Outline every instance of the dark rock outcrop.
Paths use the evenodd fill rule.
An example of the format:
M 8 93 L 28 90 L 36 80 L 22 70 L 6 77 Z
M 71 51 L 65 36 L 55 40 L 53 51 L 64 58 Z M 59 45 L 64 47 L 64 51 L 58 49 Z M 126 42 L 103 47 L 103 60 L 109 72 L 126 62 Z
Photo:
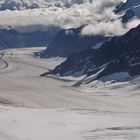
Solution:
M 98 43 L 103 42 L 108 39 L 106 38 L 108 37 L 100 36 L 85 36 L 81 35 L 81 32 L 82 28 L 75 28 L 77 29 L 72 29 L 62 30 L 57 34 L 52 43 L 48 46 L 46 50 L 42 55 L 44 57 L 57 57 L 55 56 L 65 57 L 69 56 L 71 54 L 82 51 L 83 50 L 91 48 L 97 45 Z
M 118 72 L 128 72 L 131 76 L 135 76 L 140 74 L 140 24 L 139 26 L 135 28 L 130 30 L 129 32 L 122 36 L 113 38 L 109 41 L 103 44 L 101 48 L 95 50 L 93 49 L 84 50 L 84 51 L 70 55 L 67 60 L 58 66 L 53 70 L 50 72 L 51 74 L 70 75 L 75 75 L 75 73 L 86 74 L 89 76 L 93 74 L 99 73 L 98 74 L 97 78 Z

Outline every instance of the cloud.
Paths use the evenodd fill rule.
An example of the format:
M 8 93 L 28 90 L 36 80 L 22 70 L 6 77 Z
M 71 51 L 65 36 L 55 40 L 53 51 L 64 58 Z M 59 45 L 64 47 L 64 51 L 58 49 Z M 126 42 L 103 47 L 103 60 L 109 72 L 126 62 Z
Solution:
M 130 30 L 131 29 L 139 25 L 140 24 L 140 20 L 136 18 L 133 19 L 127 23 L 125 24 L 124 25 L 120 19 L 119 19 L 112 21 L 105 22 L 101 21 L 103 22 L 99 22 L 92 24 L 90 24 L 84 27 L 81 33 L 83 35 L 96 35 L 111 36 L 119 36 L 124 34 Z
M 114 13 L 114 8 L 122 1 L 120 0 L 95 0 L 91 3 L 86 3 L 79 5 L 76 4 L 71 7 L 67 9 L 53 6 L 52 7 L 37 9 L 18 11 L 17 10 L 13 11 L 1 11 L 0 14 L 1 19 L 0 21 L 0 25 L 10 25 L 14 27 L 18 27 L 18 31 L 22 26 L 24 27 L 24 31 L 30 31 L 30 29 L 28 28 L 35 27 L 31 30 L 40 29 L 41 27 L 36 25 L 43 25 L 43 31 L 45 26 L 49 26 L 52 25 L 67 29 L 72 28 L 77 28 L 77 27 L 85 25 L 81 33 L 83 35 L 103 35 L 108 36 L 121 35 L 125 33 L 130 29 L 134 27 L 139 24 L 139 20 L 138 19 L 134 19 L 125 25 L 122 23 L 120 18 L 122 15 Z M 28 26 L 27 30 L 26 30 L 26 26 Z
M 91 24 L 84 27 L 81 34 L 84 35 L 99 35 L 108 36 L 112 36 L 121 35 L 125 33 L 125 32 L 124 28 L 119 20 L 118 21 L 114 21 L 110 22 L 112 21 L 106 22 L 100 22 L 93 25 Z
M 140 20 L 136 18 L 133 18 L 131 21 L 126 24 L 126 28 L 129 29 L 133 28 L 139 25 L 140 24 Z
M 81 33 L 83 35 L 95 35 L 112 36 L 119 36 L 124 34 L 132 28 L 133 28 L 140 24 L 140 20 L 136 18 L 133 18 L 132 20 L 125 24 L 124 22 L 123 24 L 121 18 L 124 13 L 120 14 L 115 14 L 114 11 L 115 8 L 118 3 L 112 0 L 107 1 L 105 0 L 100 0 L 97 2 L 93 3 L 94 11 L 90 20 L 91 22 L 84 27 Z

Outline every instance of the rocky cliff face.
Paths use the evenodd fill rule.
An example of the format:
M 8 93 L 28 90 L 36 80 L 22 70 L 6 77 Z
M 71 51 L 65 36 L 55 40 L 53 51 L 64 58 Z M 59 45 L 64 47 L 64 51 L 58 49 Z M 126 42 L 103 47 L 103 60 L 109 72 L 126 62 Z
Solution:
M 120 37 L 116 37 L 112 38 L 112 40 L 107 42 L 103 44 L 101 48 L 94 50 L 96 49 L 90 49 L 77 53 L 70 55 L 67 60 L 58 66 L 53 70 L 50 72 L 51 74 L 70 75 L 77 76 L 85 74 L 88 76 L 95 74 L 96 74 L 96 78 L 94 79 L 97 79 L 104 76 L 118 72 L 128 72 L 132 77 L 140 74 L 139 67 L 140 69 L 140 25 L 136 28 L 131 30 L 126 34 Z
M 107 37 L 99 36 L 100 35 L 90 36 L 85 36 L 81 35 L 81 32 L 82 28 L 79 28 L 75 29 L 61 30 L 56 36 L 52 42 L 47 48 L 45 52 L 42 54 L 44 58 L 45 57 L 54 57 L 58 56 L 62 57 L 66 57 L 76 52 L 80 52 L 80 51 L 94 47 L 98 47 L 96 46 L 100 44 L 99 43 L 103 42 L 108 39 Z
M 136 17 L 136 18 L 140 18 L 140 1 L 138 0 L 127 0 L 126 2 L 121 4 L 116 8 L 116 12 L 125 12 L 125 14 L 122 18 L 123 23 L 124 22 L 127 22 L 133 18 Z

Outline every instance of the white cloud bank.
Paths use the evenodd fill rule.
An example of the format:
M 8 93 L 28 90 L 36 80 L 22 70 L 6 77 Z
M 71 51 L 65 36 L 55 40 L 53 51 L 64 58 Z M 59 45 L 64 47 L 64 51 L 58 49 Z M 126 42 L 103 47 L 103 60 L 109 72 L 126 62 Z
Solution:
M 10 25 L 14 27 L 21 26 L 25 27 L 27 26 L 35 28 L 41 28 L 50 25 L 60 26 L 62 28 L 67 28 L 65 29 L 71 28 L 75 28 L 84 25 L 86 25 L 82 31 L 81 34 L 86 35 L 102 35 L 109 36 L 120 35 L 125 33 L 130 29 L 137 26 L 139 23 L 140 25 L 140 20 L 135 19 L 126 24 L 126 25 L 122 24 L 120 17 L 123 15 L 116 14 L 113 12 L 114 8 L 121 0 L 92 0 L 94 1 L 90 4 L 91 3 L 87 3 L 80 5 L 75 5 L 70 8 L 66 9 L 55 7 L 50 7 L 42 9 L 36 9 L 20 11 L 1 11 L 0 14 L 1 19 L 0 21 L 0 25 Z M 36 25 L 46 25 L 44 26 L 39 26 L 39 27 Z M 24 27 L 24 31 L 26 31 L 26 27 L 25 29 Z M 28 32 L 30 28 L 27 28 Z
M 97 35 L 112 36 L 117 36 L 125 34 L 126 32 L 135 27 L 139 25 L 140 24 L 140 20 L 139 19 L 135 19 L 135 18 L 129 22 L 125 24 L 122 24 L 122 23 L 120 19 L 112 21 L 104 22 L 97 22 L 93 24 L 90 24 L 84 27 L 81 34 L 84 35 Z
M 115 7 L 120 1 L 108 0 L 109 1 L 103 0 L 99 0 L 98 2 L 94 2 L 97 3 L 94 5 L 93 3 L 93 9 L 95 9 L 93 15 L 92 14 L 92 19 L 90 24 L 87 24 L 82 31 L 82 34 L 85 35 L 102 35 L 109 36 L 120 35 L 124 34 L 129 30 L 134 27 L 135 27 L 140 24 L 140 20 L 139 20 L 135 18 L 133 19 L 129 22 L 125 24 L 122 23 L 121 18 L 122 15 L 120 14 L 116 14 L 113 12 Z

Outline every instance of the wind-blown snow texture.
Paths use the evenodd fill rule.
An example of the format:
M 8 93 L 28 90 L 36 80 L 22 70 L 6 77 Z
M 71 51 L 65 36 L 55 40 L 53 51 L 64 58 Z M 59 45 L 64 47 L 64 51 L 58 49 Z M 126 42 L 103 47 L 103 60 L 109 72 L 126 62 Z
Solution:
M 52 69 L 64 60 L 60 58 L 43 59 L 34 57 L 34 53 L 40 51 L 41 48 L 23 48 L 21 49 L 13 49 L 1 50 L 0 68 L 0 111 L 0 139 L 5 140 L 45 140 L 47 139 L 52 140 L 87 140 L 96 139 L 107 140 L 105 139 L 114 140 L 114 139 L 121 140 L 140 140 L 140 112 L 139 108 L 140 104 L 139 91 L 139 79 L 135 79 L 132 83 L 121 83 L 112 85 L 105 85 L 100 83 L 100 86 L 96 84 L 95 90 L 90 90 L 85 87 L 80 89 L 70 87 L 77 80 L 71 77 L 62 78 L 52 77 L 39 77 L 39 75 L 47 70 Z

